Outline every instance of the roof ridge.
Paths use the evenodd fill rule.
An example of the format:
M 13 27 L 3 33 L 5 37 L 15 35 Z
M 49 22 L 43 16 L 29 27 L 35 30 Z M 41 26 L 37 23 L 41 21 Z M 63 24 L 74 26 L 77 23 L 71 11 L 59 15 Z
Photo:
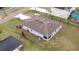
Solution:
M 47 26 L 48 25 L 44 22 L 46 34 L 48 36 Z

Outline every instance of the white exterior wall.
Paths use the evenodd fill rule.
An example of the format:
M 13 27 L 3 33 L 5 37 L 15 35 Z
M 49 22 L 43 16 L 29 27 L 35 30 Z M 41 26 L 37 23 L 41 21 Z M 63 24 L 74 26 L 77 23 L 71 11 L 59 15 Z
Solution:
M 61 25 L 53 32 L 52 33 L 51 37 L 48 39 L 43 38 L 43 35 L 33 30 L 32 30 L 29 28 L 25 26 L 23 26 L 23 29 L 28 30 L 30 30 L 28 31 L 35 35 L 40 37 L 47 41 L 51 39 L 62 27 L 62 25 Z
M 56 16 L 67 19 L 69 16 L 71 12 L 70 13 L 71 9 L 70 11 L 59 9 L 55 8 L 51 8 L 52 13 L 51 14 L 55 16 Z
M 24 46 L 22 45 L 19 46 L 15 49 L 12 51 L 20 51 L 20 47 L 21 48 Z
M 67 19 L 71 13 L 71 12 L 77 8 L 74 7 L 69 10 L 71 11 L 65 10 L 64 10 L 52 7 L 51 10 L 52 11 L 51 15 L 57 16 L 62 18 Z M 44 13 L 50 14 L 46 9 L 38 8 L 37 6 L 36 10 Z M 30 8 L 31 10 L 35 10 L 35 8 Z
M 29 9 L 31 10 L 35 10 L 41 12 L 50 14 L 49 13 L 46 9 L 43 9 L 38 7 L 34 8 L 36 7 L 32 7 L 32 8 Z
M 23 29 L 28 30 L 30 30 L 28 31 L 35 35 L 40 37 L 43 38 L 43 35 L 27 27 L 23 25 Z
M 74 7 L 70 9 L 70 13 L 71 12 L 74 10 L 76 10 L 76 7 Z

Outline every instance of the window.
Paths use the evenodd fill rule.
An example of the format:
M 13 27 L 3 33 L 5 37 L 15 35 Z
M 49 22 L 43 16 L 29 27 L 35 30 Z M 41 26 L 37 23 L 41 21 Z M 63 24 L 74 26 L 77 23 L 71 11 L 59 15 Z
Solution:
M 48 38 L 50 38 L 52 36 L 50 35 Z
M 29 30 L 26 31 L 29 32 Z
M 48 38 L 46 36 L 42 36 L 46 39 Z

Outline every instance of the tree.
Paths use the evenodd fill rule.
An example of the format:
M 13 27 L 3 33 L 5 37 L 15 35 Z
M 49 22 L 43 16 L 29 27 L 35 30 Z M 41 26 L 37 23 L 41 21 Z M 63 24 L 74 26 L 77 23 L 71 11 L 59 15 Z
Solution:
M 49 8 L 47 8 L 46 7 L 47 13 L 48 11 L 50 16 L 52 12 L 51 10 L 51 7 L 47 7 Z
M 52 13 L 51 8 L 52 7 L 50 7 L 46 8 L 46 9 L 49 14 L 49 16 L 53 16 L 50 14 Z

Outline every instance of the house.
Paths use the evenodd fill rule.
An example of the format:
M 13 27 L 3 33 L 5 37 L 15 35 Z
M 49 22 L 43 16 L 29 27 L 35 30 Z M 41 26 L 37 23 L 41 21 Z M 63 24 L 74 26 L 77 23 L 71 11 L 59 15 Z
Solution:
M 53 37 L 62 27 L 62 24 L 59 23 L 55 21 L 51 20 L 39 15 L 34 15 L 29 19 L 27 19 L 22 22 L 22 28 L 27 31 L 43 39 L 43 40 L 47 40 L 47 41 Z
M 23 46 L 22 43 L 15 38 L 11 36 L 9 36 L 9 37 L 4 39 L 4 40 L 0 42 L 0 51 L 19 51 L 22 46 Z
M 76 10 L 72 12 L 71 17 L 72 18 L 71 21 L 79 22 L 79 10 Z
M 69 7 L 52 7 L 51 10 L 51 15 L 52 15 L 66 19 L 68 18 L 73 10 L 75 10 L 75 8 Z

